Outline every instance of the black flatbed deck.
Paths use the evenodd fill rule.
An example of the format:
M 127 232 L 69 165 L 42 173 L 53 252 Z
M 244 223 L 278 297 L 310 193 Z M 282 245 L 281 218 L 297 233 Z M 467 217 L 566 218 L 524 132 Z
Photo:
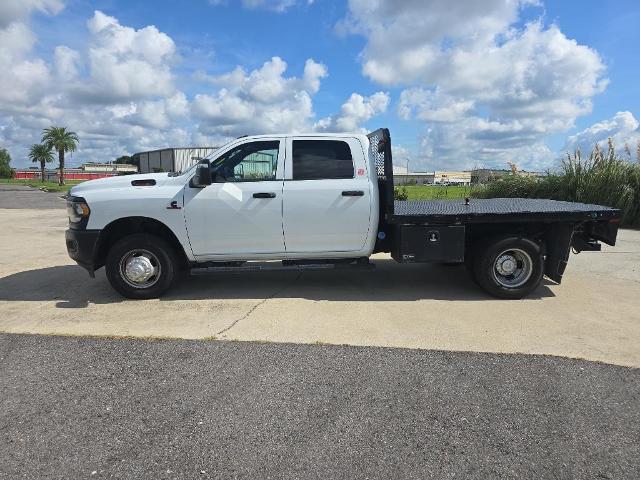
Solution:
M 490 223 L 548 223 L 567 222 L 577 224 L 584 222 L 608 222 L 617 225 L 620 217 L 620 210 L 600 205 L 544 199 L 514 198 L 469 199 L 468 204 L 465 199 L 453 200 L 394 201 L 394 183 L 391 141 L 388 129 L 382 128 L 368 134 L 369 142 L 369 155 L 373 160 L 377 173 L 380 196 L 381 220 L 387 224 L 406 225 L 456 225 Z M 617 228 L 607 236 L 610 241 L 614 242 Z
M 567 221 L 576 222 L 592 220 L 606 220 L 619 217 L 620 211 L 613 208 L 597 205 L 544 199 L 508 198 L 476 199 L 472 198 L 467 205 L 464 199 L 458 200 L 398 201 L 393 202 L 393 213 L 388 215 L 387 222 L 398 224 L 451 224 L 509 222 L 530 222 L 534 221 L 551 222 Z

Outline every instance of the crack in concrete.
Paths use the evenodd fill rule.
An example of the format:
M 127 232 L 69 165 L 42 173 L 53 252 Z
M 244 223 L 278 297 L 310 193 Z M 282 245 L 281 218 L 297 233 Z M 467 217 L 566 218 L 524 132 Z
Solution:
M 297 282 L 300 278 L 304 272 L 300 272 L 295 278 L 295 279 L 276 291 L 272 294 L 254 305 L 242 316 L 234 321 L 226 327 L 213 335 L 216 336 L 221 335 L 226 333 L 241 321 L 247 318 L 259 307 L 268 301 L 274 298 L 278 295 L 285 291 Z

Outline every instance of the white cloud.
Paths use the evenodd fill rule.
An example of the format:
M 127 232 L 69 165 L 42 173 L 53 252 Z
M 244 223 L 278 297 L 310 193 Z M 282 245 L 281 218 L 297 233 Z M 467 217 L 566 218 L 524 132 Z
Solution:
M 302 78 L 284 76 L 288 66 L 285 61 L 278 57 L 274 57 L 259 68 L 248 73 L 239 67 L 227 74 L 209 78 L 210 82 L 224 87 L 211 94 L 199 94 L 195 96 L 192 106 L 193 115 L 200 120 L 199 130 L 203 135 L 214 131 L 219 135 L 234 136 L 250 133 L 270 133 L 308 130 L 310 120 L 314 116 L 311 97 L 318 91 L 321 79 L 327 75 L 327 68 L 311 59 L 306 61 Z
M 165 99 L 153 100 L 149 100 L 138 102 L 133 102 L 127 105 L 118 105 L 111 110 L 114 115 L 126 122 L 143 127 L 154 129 L 166 129 L 176 120 L 187 115 L 189 107 L 189 102 L 183 92 L 178 92 L 174 95 Z
M 458 54 L 477 49 L 483 50 L 492 44 L 497 34 L 507 34 L 510 26 L 517 20 L 520 6 L 532 2 L 515 0 L 487 0 L 480 2 L 473 0 L 376 0 L 349 0 L 349 15 L 342 25 L 345 30 L 366 35 L 367 44 L 363 53 L 363 72 L 381 84 L 397 84 L 433 78 L 438 75 L 448 76 L 439 70 L 443 67 L 448 71 L 455 67 L 455 58 Z
M 482 162 L 499 165 L 507 158 L 525 155 L 521 162 L 539 165 L 541 153 L 546 152 L 545 140 L 548 136 L 571 129 L 577 117 L 590 113 L 592 98 L 606 88 L 605 67 L 597 52 L 566 37 L 556 25 L 544 26 L 541 20 L 521 25 L 521 10 L 537 3 L 529 0 L 462 0 L 454 2 L 446 0 L 349 0 L 349 16 L 338 25 L 338 30 L 365 36 L 366 44 L 362 54 L 362 73 L 378 84 L 404 87 L 397 108 L 399 116 L 406 120 L 415 119 L 425 123 L 424 139 L 438 139 L 438 144 L 425 147 L 423 153 L 430 156 L 427 161 L 454 169 L 469 163 Z
M 287 63 L 279 57 L 274 57 L 259 68 L 249 72 L 240 67 L 227 74 L 218 76 L 200 75 L 200 80 L 215 86 L 195 95 L 193 101 L 175 87 L 173 68 L 176 46 L 169 36 L 152 26 L 136 29 L 123 25 L 115 18 L 96 11 L 87 24 L 87 50 L 77 51 L 65 46 L 55 46 L 51 65 L 32 53 L 38 38 L 24 23 L 13 23 L 0 31 L 0 66 L 6 73 L 0 77 L 0 140 L 13 154 L 17 165 L 24 165 L 27 146 L 39 140 L 42 128 L 55 124 L 65 125 L 79 134 L 81 147 L 69 160 L 70 165 L 86 161 L 110 160 L 122 154 L 170 145 L 219 144 L 230 136 L 272 132 L 309 131 L 315 116 L 312 101 L 327 73 L 326 66 L 311 59 L 306 60 L 301 76 L 286 76 Z
M 176 48 L 172 39 L 154 26 L 149 26 L 136 30 L 130 27 L 122 26 L 117 19 L 96 10 L 88 25 L 90 36 L 89 56 L 90 78 L 81 80 L 75 87 L 76 94 L 86 101 L 107 103 L 159 96 L 171 95 L 175 91 L 170 65 L 174 58 Z
M 565 145 L 564 150 L 570 152 L 580 149 L 584 155 L 592 151 L 596 144 L 603 148 L 607 145 L 608 139 L 611 138 L 618 151 L 621 153 L 625 145 L 628 145 L 632 153 L 636 151 L 636 149 L 640 143 L 640 123 L 630 111 L 623 111 L 615 114 L 612 118 L 601 121 L 569 137 Z
M 242 4 L 247 8 L 264 8 L 272 10 L 279 12 L 283 12 L 297 3 L 296 0 L 242 0 Z
M 448 169 L 467 169 L 482 167 L 506 168 L 509 161 L 516 163 L 521 168 L 528 170 L 545 170 L 558 156 L 534 135 L 516 121 L 509 123 L 492 122 L 478 117 L 470 117 L 459 122 L 438 124 L 428 127 L 420 137 L 420 160 L 416 166 L 427 170 Z
M 72 49 L 65 46 L 57 46 L 54 51 L 54 61 L 56 69 L 56 72 L 60 79 L 64 81 L 70 81 L 76 78 L 78 74 L 78 66 L 80 62 L 80 53 Z
M 54 15 L 60 12 L 64 7 L 64 2 L 61 0 L 2 0 L 0 3 L 0 28 L 6 27 L 12 22 L 25 20 L 34 10 L 50 15 Z
M 250 9 L 256 9 L 260 8 L 277 12 L 282 13 L 286 11 L 290 8 L 299 4 L 304 3 L 311 6 L 315 0 L 298 1 L 300 0 L 241 0 L 243 7 Z M 209 3 L 216 6 L 229 4 L 227 0 L 209 0 Z
M 378 92 L 368 97 L 364 97 L 360 94 L 354 93 L 349 98 L 341 107 L 339 114 L 319 120 L 313 128 L 318 131 L 333 132 L 355 132 L 362 131 L 362 124 L 366 122 L 375 116 L 386 111 L 390 100 L 389 94 L 384 92 Z
M 454 122 L 460 120 L 474 108 L 474 100 L 461 99 L 444 94 L 442 94 L 439 90 L 433 91 L 418 87 L 402 90 L 400 97 L 398 108 L 398 115 L 403 119 L 408 120 L 414 117 L 424 121 L 439 122 Z
M 0 104 L 9 109 L 26 105 L 30 105 L 37 101 L 43 94 L 50 80 L 50 70 L 43 60 L 36 58 L 30 58 L 31 51 L 36 41 L 36 37 L 27 26 L 21 23 L 12 23 L 4 29 L 0 29 L 0 84 Z
M 182 92 L 177 92 L 176 94 L 169 98 L 165 100 L 165 109 L 169 115 L 176 117 L 185 116 L 188 114 L 189 104 L 185 94 Z
M 303 86 L 311 93 L 317 93 L 320 88 L 320 83 L 322 79 L 328 76 L 328 68 L 323 64 L 315 62 L 313 59 L 307 59 L 305 63 L 303 78 Z
M 171 65 L 175 51 L 175 45 L 172 39 L 152 26 L 138 30 L 120 25 L 117 19 L 96 11 L 88 25 L 87 51 L 79 52 L 64 46 L 55 46 L 51 65 L 34 55 L 34 47 L 38 39 L 26 24 L 16 21 L 0 29 L 0 68 L 4 73 L 0 77 L 0 137 L 3 143 L 14 155 L 15 164 L 24 163 L 26 150 L 30 144 L 39 141 L 42 128 L 55 124 L 62 124 L 79 133 L 81 145 L 75 156 L 85 160 L 104 160 L 147 146 L 163 146 L 175 138 L 184 144 L 185 130 L 179 125 L 190 109 L 185 94 L 176 90 L 173 84 Z M 52 13 L 58 11 L 56 2 L 30 2 L 33 8 Z

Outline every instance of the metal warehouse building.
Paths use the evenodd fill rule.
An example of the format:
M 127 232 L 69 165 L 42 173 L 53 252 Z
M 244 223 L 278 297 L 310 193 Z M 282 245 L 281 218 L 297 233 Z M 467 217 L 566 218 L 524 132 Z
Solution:
M 133 155 L 134 159 L 138 165 L 140 173 L 166 172 L 175 171 L 183 171 L 201 159 L 206 157 L 220 148 L 218 147 L 185 147 L 183 148 L 169 148 L 144 152 L 140 152 Z

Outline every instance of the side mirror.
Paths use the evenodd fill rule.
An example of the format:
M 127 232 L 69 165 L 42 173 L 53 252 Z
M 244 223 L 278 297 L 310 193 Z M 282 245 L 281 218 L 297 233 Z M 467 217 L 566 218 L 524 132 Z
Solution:
M 198 188 L 204 188 L 212 183 L 211 178 L 210 166 L 209 162 L 197 164 L 195 175 L 192 178 L 190 183 L 191 187 Z

